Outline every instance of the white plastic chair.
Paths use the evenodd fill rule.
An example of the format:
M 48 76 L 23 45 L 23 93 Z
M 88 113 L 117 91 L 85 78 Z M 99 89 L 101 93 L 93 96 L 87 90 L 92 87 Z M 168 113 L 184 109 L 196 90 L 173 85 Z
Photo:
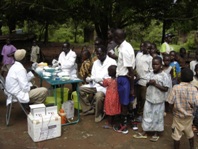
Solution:
M 16 96 L 8 92 L 5 87 L 5 82 L 4 78 L 0 75 L 0 89 L 4 91 L 4 92 L 7 97 L 7 94 L 10 94 L 12 96 L 12 100 L 10 104 L 7 105 L 6 116 L 6 123 L 7 127 L 9 124 L 11 113 L 13 101 L 14 99 L 17 100 L 17 101 L 22 109 L 26 115 L 27 117 L 28 113 L 20 102 Z

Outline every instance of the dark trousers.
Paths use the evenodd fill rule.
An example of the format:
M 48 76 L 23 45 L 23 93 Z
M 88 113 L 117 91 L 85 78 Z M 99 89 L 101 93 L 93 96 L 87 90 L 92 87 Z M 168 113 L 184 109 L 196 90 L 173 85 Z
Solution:
M 143 114 L 144 105 L 146 98 L 146 91 L 147 87 L 145 86 L 137 85 L 137 114 L 142 116 Z

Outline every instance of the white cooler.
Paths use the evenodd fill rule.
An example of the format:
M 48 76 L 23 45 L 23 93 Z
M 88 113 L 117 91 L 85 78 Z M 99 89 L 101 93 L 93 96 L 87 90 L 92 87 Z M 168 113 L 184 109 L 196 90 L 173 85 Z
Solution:
M 57 114 L 49 116 L 45 116 L 38 118 L 34 118 L 30 113 L 27 118 L 28 126 L 28 133 L 34 142 L 37 142 L 54 138 L 62 136 L 61 135 L 61 119 L 59 115 Z

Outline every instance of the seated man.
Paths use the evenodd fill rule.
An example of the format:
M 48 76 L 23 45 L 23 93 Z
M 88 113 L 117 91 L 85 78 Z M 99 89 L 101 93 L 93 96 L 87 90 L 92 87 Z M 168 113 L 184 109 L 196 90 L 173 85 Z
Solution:
M 91 77 L 86 79 L 89 84 L 84 85 L 79 88 L 80 98 L 80 102 L 82 109 L 83 115 L 92 114 L 94 114 L 94 109 L 95 111 L 95 122 L 100 122 L 103 118 L 104 116 L 103 111 L 103 107 L 104 99 L 106 91 L 106 88 L 101 86 L 97 83 L 95 82 L 99 82 L 102 81 L 103 78 L 105 78 L 109 77 L 108 72 L 108 67 L 111 65 L 117 65 L 115 60 L 107 56 L 107 50 L 105 46 L 101 45 L 100 45 L 94 50 L 96 50 L 96 54 L 98 59 L 95 62 L 94 60 L 93 66 L 91 72 Z M 91 99 L 89 99 L 89 96 L 87 96 L 91 94 L 94 94 L 94 97 Z
M 16 50 L 15 54 L 14 52 L 14 57 L 15 61 L 14 63 L 9 70 L 7 75 L 5 83 L 5 87 L 9 93 L 13 94 L 14 95 L 18 98 L 21 103 L 33 103 L 37 104 L 42 103 L 45 101 L 47 94 L 47 90 L 45 87 L 41 87 L 37 88 L 34 86 L 33 86 L 28 77 L 26 69 L 24 67 L 21 62 L 24 58 L 26 54 L 26 51 L 23 49 L 19 49 L 21 50 Z M 12 98 L 8 93 L 7 106 L 10 102 L 11 103 Z
M 76 59 L 77 56 L 75 52 L 70 49 L 70 44 L 71 43 L 68 42 L 64 43 L 62 47 L 62 51 L 59 56 L 58 61 L 61 66 L 61 69 L 67 74 L 71 76 L 69 77 L 75 77 L 73 78 L 77 77 Z

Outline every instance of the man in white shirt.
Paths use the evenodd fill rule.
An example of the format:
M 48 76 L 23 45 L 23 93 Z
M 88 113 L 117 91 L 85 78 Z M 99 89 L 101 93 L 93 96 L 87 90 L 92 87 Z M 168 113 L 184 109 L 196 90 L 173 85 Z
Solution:
M 134 75 L 135 59 L 135 55 L 134 50 L 130 43 L 129 43 L 125 40 L 125 36 L 126 36 L 123 30 L 117 28 L 114 34 L 114 40 L 118 45 L 118 61 L 116 73 L 117 77 L 118 91 L 122 108 L 122 122 L 119 126 L 115 126 L 113 127 L 116 132 L 120 132 L 124 134 L 126 134 L 128 133 L 127 124 L 127 115 L 130 110 L 129 107 L 130 104 L 133 99 L 134 95 Z
M 44 87 L 40 87 L 38 88 L 34 87 L 28 78 L 26 69 L 24 67 L 21 62 L 24 58 L 26 54 L 26 51 L 23 49 L 19 49 L 14 53 L 14 57 L 15 61 L 14 63 L 9 70 L 8 74 L 7 74 L 5 83 L 5 87 L 9 93 L 8 93 L 7 105 L 11 103 L 12 98 L 9 94 L 10 93 L 14 95 L 18 98 L 21 103 L 33 103 L 37 104 L 42 103 L 45 101 L 47 94 L 47 89 Z
M 76 60 L 77 56 L 75 52 L 70 49 L 70 44 L 71 43 L 67 42 L 63 44 L 62 49 L 63 50 L 60 54 L 58 60 L 58 62 L 61 66 L 62 71 L 66 73 L 65 74 L 70 76 L 71 79 L 77 78 L 77 67 Z M 75 91 L 76 89 L 76 84 L 73 83 L 72 86 L 72 90 Z
M 59 64 L 61 65 L 61 69 L 71 77 L 75 77 L 77 76 L 76 71 L 76 58 L 77 56 L 75 52 L 70 49 L 70 44 L 71 43 L 67 42 L 63 44 L 62 50 L 63 50 L 60 54 L 58 60 Z
M 108 72 L 108 67 L 111 65 L 117 65 L 115 60 L 111 58 L 107 55 L 107 51 L 106 47 L 102 45 L 98 45 L 95 50 L 98 59 L 95 61 L 94 61 L 91 72 L 91 77 L 86 79 L 89 84 L 84 85 L 79 88 L 80 96 L 80 102 L 82 109 L 82 113 L 83 115 L 94 114 L 94 110 L 95 112 L 95 122 L 100 122 L 104 117 L 103 108 L 104 100 L 106 92 L 106 88 L 104 87 L 95 82 L 99 82 L 103 80 L 103 78 L 105 78 L 109 77 Z M 89 96 L 90 95 L 94 94 L 93 98 L 90 99 Z

